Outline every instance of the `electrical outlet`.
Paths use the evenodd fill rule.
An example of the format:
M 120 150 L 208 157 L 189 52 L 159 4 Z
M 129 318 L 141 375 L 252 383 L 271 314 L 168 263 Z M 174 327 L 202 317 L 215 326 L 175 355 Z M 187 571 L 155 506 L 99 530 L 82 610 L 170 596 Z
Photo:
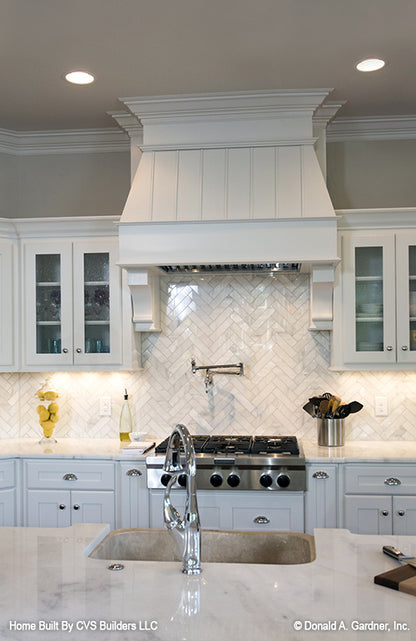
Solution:
M 375 416 L 379 416 L 380 417 L 384 416 L 388 416 L 388 408 L 387 397 L 383 396 L 379 396 L 375 397 Z
M 100 416 L 111 416 L 111 397 L 100 397 L 100 405 L 99 412 Z

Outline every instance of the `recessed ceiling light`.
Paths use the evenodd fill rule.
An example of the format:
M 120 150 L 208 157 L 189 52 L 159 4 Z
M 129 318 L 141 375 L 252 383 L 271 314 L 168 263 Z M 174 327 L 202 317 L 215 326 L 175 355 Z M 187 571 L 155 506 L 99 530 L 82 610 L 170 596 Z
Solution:
M 65 74 L 65 78 L 68 82 L 76 84 L 88 84 L 93 83 L 95 79 L 93 75 L 87 72 L 81 71 L 73 71 Z
M 361 61 L 356 65 L 356 69 L 362 72 L 369 72 L 378 70 L 384 67 L 386 63 L 384 60 L 376 58 L 369 58 Z

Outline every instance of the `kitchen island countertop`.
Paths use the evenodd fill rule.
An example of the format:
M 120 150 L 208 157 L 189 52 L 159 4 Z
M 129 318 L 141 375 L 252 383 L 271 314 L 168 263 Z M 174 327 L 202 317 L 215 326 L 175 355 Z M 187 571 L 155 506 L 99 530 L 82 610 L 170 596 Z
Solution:
M 416 555 L 416 536 L 363 536 L 351 534 L 346 530 L 315 530 L 317 557 L 312 563 L 300 565 L 203 564 L 203 574 L 188 578 L 180 573 L 180 564 L 131 561 L 124 561 L 124 570 L 115 572 L 108 571 L 109 561 L 88 558 L 85 553 L 108 532 L 107 525 L 78 524 L 68 528 L 1 528 L 2 569 L 0 623 L 0 638 L 10 640 L 50 640 L 75 639 L 173 641 L 251 641 L 255 639 L 282 639 L 286 641 L 329 640 L 333 639 L 386 641 L 391 640 L 411 641 L 416 638 L 416 597 L 373 584 L 374 575 L 397 567 L 397 562 L 382 553 L 382 545 L 390 544 Z
M 30 438 L 20 438 L 0 439 L 0 458 L 16 457 L 23 458 L 33 457 L 91 459 L 91 458 L 121 460 L 145 460 L 146 455 L 122 454 L 119 449 L 123 446 L 117 438 L 57 438 L 58 443 L 44 445 L 38 444 L 38 439 Z M 316 441 L 300 439 L 304 449 L 306 461 L 311 463 L 330 462 L 336 463 L 355 462 L 401 462 L 416 463 L 416 441 L 347 441 L 343 447 L 326 447 L 318 446 Z M 157 442 L 162 439 L 153 439 Z

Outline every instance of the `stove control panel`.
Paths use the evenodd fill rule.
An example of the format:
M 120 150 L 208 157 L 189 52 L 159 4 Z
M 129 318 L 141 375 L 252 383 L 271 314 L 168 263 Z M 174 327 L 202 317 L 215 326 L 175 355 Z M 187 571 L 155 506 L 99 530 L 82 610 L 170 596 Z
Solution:
M 306 474 L 305 465 L 287 466 L 279 466 L 267 468 L 261 467 L 249 467 L 234 465 L 232 466 L 205 466 L 197 467 L 196 481 L 198 490 L 207 490 L 211 489 L 232 491 L 243 490 L 284 491 L 304 491 L 306 487 Z M 164 489 L 170 481 L 171 475 L 165 472 L 162 466 L 150 465 L 147 470 L 148 487 L 154 489 Z M 176 481 L 172 487 L 177 489 L 186 488 L 186 475 L 180 471 L 177 475 Z

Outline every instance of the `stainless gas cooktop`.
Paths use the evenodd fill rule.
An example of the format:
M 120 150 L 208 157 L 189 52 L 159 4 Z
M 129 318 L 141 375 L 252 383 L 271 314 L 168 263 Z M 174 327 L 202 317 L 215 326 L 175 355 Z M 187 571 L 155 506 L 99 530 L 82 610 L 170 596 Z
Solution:
M 301 445 L 295 436 L 209 436 L 197 435 L 192 437 L 196 454 L 197 484 L 198 489 L 247 490 L 304 491 L 306 487 L 305 459 Z M 168 440 L 166 439 L 156 447 L 154 456 L 147 456 L 148 488 L 164 489 L 172 476 L 163 470 L 163 466 Z M 186 487 L 186 474 L 179 472 L 174 487 Z

